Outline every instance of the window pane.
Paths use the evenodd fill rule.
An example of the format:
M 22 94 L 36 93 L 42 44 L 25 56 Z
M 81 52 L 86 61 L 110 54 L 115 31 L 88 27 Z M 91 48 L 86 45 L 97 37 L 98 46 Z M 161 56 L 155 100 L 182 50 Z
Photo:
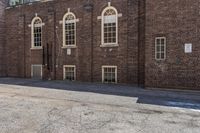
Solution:
M 66 20 L 65 27 L 65 44 L 68 45 L 75 45 L 75 16 L 71 14 L 70 14 L 69 15 L 68 14 L 66 18 L 65 22 Z
M 161 44 L 164 45 L 165 41 L 164 39 L 161 39 Z
M 160 53 L 157 53 L 156 58 L 159 59 L 160 59 Z
M 165 54 L 163 53 L 161 53 L 161 59 L 164 59 L 165 58 Z
M 157 51 L 155 52 L 159 52 L 160 50 L 160 46 L 157 45 L 156 49 Z
M 156 45 L 160 45 L 160 39 L 157 39 L 156 43 L 158 44 Z
M 104 14 L 104 20 L 103 18 L 104 22 L 103 29 L 104 34 L 103 38 L 104 36 L 104 43 L 116 43 L 117 34 L 116 36 L 117 29 L 116 25 L 117 21 L 117 12 L 116 14 L 115 10 L 111 9 L 108 9 Z
M 104 82 L 107 83 L 116 83 L 116 68 L 110 67 L 106 67 L 108 68 L 103 68 L 104 70 L 104 76 L 103 79 L 104 77 Z
M 42 29 L 41 27 L 34 27 L 34 34 L 33 32 L 34 36 L 33 34 L 34 38 L 34 45 L 35 47 L 39 47 L 43 45 L 41 45 L 41 41 L 42 33 L 41 35 Z
M 164 52 L 165 51 L 165 47 L 163 46 L 161 46 L 161 52 Z
M 155 50 L 156 54 L 156 59 L 161 60 L 165 59 L 165 51 L 166 53 L 165 49 L 166 43 L 165 45 L 166 41 L 165 42 L 166 39 L 162 37 L 163 38 L 156 38 L 156 45 L 155 43 L 156 47 L 156 52 Z
M 75 68 L 73 67 L 66 67 L 65 70 L 65 79 L 67 80 L 74 81 L 75 79 Z

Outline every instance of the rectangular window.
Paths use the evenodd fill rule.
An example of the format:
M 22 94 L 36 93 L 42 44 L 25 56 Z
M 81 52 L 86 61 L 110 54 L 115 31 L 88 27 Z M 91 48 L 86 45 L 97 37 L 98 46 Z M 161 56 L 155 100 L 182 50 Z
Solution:
M 165 60 L 166 58 L 166 37 L 156 37 L 155 42 L 155 59 L 158 60 Z
M 66 37 L 65 35 L 66 39 L 66 44 L 67 46 L 74 45 L 75 45 L 75 23 L 66 23 L 65 26 L 66 31 L 65 29 L 66 34 L 65 32 Z
M 102 47 L 107 46 L 118 46 L 118 14 L 117 10 L 113 7 L 108 7 L 104 9 L 102 13 L 102 45 L 101 45 Z
M 64 80 L 75 81 L 76 79 L 76 67 L 73 65 L 65 65 L 64 68 Z
M 115 22 L 113 23 L 104 23 L 104 43 L 108 44 L 111 43 L 116 43 L 116 23 Z
M 42 39 L 41 41 L 42 35 L 41 31 L 42 33 L 41 27 L 34 27 L 34 47 L 41 47 L 42 45 L 41 46 Z
M 102 69 L 102 82 L 105 83 L 117 83 L 117 66 L 103 66 Z

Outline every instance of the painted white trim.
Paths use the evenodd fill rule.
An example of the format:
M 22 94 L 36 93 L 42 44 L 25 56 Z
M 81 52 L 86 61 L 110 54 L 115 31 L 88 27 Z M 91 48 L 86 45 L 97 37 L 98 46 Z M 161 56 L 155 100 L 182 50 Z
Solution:
M 97 19 L 97 20 L 101 20 L 102 18 L 102 16 L 98 16 Z M 119 13 L 118 15 L 118 19 L 120 17 L 122 17 L 122 13 Z
M 61 20 L 60 19 L 59 24 L 63 24 L 63 20 Z
M 78 47 L 75 45 L 66 45 L 61 47 L 63 48 L 61 49 L 74 49 Z
M 11 9 L 11 7 L 7 7 L 5 8 L 6 10 Z
M 63 20 L 61 20 L 60 19 L 59 24 L 63 24 Z M 75 22 L 79 22 L 80 20 L 79 19 L 75 19 Z
M 55 1 L 53 0 L 37 0 L 43 3 L 46 2 Z
M 69 67 L 73 67 L 74 69 L 74 81 L 76 81 L 76 65 L 63 65 L 63 79 L 64 81 L 66 76 L 65 73 L 65 68 Z
M 97 19 L 100 20 L 102 19 L 102 16 L 98 16 Z
M 119 12 L 118 17 L 122 17 L 122 13 L 120 13 Z
M 42 50 L 44 48 L 41 46 L 37 46 L 39 47 L 32 47 L 31 50 Z
M 76 46 L 76 36 L 77 31 L 76 27 L 76 23 L 79 22 L 79 19 L 76 19 L 76 15 L 74 13 L 70 12 L 69 8 L 68 11 L 63 17 L 62 23 L 61 20 L 59 23 L 63 25 L 63 47 L 68 46 L 67 44 L 66 46 L 66 37 L 65 24 L 66 20 L 65 22 L 67 16 L 69 15 L 73 15 L 75 19 L 76 20 L 72 23 L 74 23 L 75 37 L 74 42 L 75 44 L 70 46 Z
M 37 24 L 37 27 L 41 27 L 41 46 L 34 46 L 34 23 L 36 19 L 38 19 L 42 22 L 42 19 L 36 15 L 37 16 L 33 18 L 31 23 L 32 24 L 27 26 L 31 27 L 31 49 L 41 49 L 42 45 L 42 37 L 43 39 L 42 30 L 42 26 L 46 25 L 43 23 L 39 24 L 38 26 Z
M 33 78 L 33 67 L 36 66 L 40 66 L 41 68 L 41 80 L 43 77 L 43 65 L 41 64 L 32 64 L 31 67 L 31 78 Z
M 120 45 L 113 43 L 107 43 L 103 45 L 101 45 L 99 46 L 103 48 L 104 47 L 118 47 Z
M 101 44 L 102 46 L 105 45 L 105 47 L 109 45 L 109 43 L 104 43 L 104 15 L 107 10 L 112 9 L 116 12 L 116 42 L 111 44 L 118 45 L 118 12 L 116 8 L 112 6 L 109 6 L 107 7 L 102 11 L 101 18 Z
M 118 71 L 117 66 L 103 65 L 102 68 L 102 83 L 106 83 L 104 81 L 104 68 L 115 68 L 115 79 L 116 79 L 115 83 L 119 82 L 118 81 Z
M 155 40 L 155 60 L 159 61 L 163 61 L 166 60 L 166 37 L 156 37 Z M 160 39 L 164 39 L 164 58 L 162 59 L 158 59 L 157 56 L 157 40 Z

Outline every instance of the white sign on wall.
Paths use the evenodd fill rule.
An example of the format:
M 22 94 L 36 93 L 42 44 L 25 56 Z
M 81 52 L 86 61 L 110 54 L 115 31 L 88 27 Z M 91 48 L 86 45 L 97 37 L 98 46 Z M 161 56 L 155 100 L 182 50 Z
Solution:
M 71 49 L 67 49 L 67 55 L 71 55 Z
M 190 43 L 186 43 L 185 46 L 185 53 L 192 53 L 192 44 Z

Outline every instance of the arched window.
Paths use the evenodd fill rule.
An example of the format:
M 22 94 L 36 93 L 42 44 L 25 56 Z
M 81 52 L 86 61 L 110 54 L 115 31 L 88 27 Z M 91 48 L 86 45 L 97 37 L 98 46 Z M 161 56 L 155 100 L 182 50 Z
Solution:
M 42 46 L 42 21 L 39 17 L 35 17 L 32 21 L 31 27 L 32 31 L 32 48 L 41 48 Z
M 76 18 L 74 14 L 70 12 L 68 12 L 68 13 L 64 15 L 63 20 L 63 46 L 76 46 Z
M 118 43 L 118 14 L 117 10 L 113 7 L 111 6 L 109 6 L 103 10 L 102 15 L 102 45 L 108 45 L 112 44 L 117 45 Z

